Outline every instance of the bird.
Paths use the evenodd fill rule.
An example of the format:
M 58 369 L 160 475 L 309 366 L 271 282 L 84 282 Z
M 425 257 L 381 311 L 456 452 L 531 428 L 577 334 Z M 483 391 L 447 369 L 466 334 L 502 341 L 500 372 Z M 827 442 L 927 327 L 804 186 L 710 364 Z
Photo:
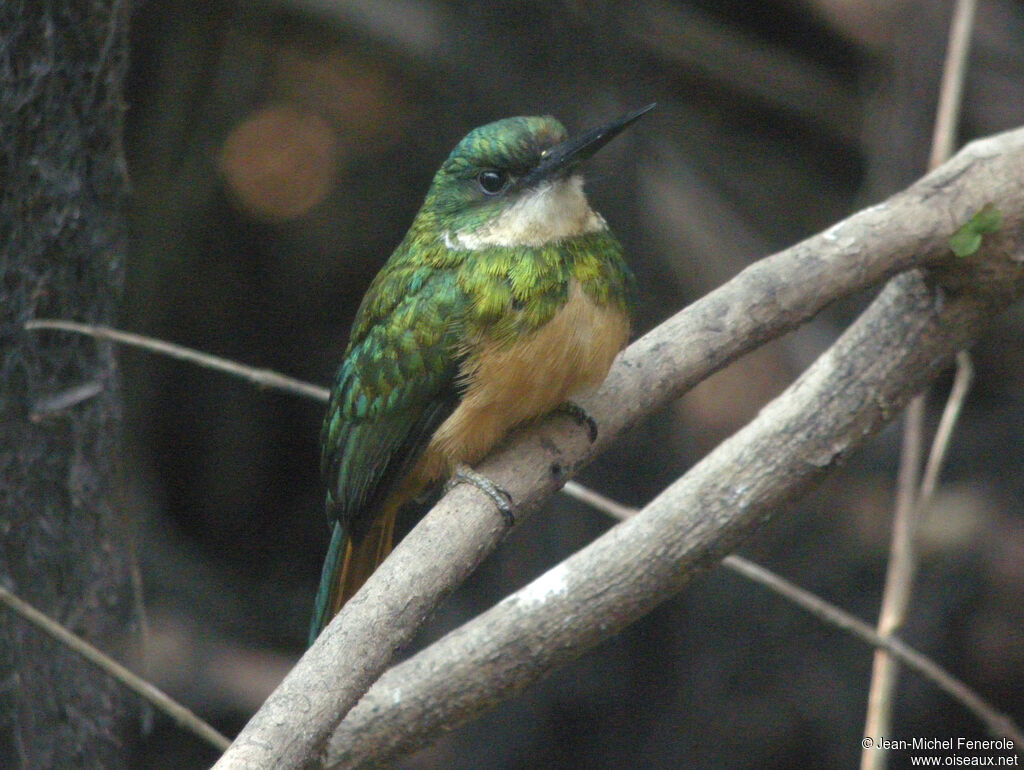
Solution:
M 469 469 L 516 427 L 562 407 L 590 421 L 571 399 L 602 384 L 616 355 L 628 342 L 637 284 L 605 219 L 588 204 L 579 165 L 656 105 L 651 104 L 571 138 L 561 123 L 551 116 L 518 116 L 491 122 L 469 132 L 442 163 L 406 235 L 369 286 L 355 315 L 346 352 L 335 377 L 321 432 L 321 464 L 331 536 L 315 601 L 309 636 L 310 644 L 392 550 L 397 511 L 453 475 L 482 487 L 510 514 L 495 485 Z

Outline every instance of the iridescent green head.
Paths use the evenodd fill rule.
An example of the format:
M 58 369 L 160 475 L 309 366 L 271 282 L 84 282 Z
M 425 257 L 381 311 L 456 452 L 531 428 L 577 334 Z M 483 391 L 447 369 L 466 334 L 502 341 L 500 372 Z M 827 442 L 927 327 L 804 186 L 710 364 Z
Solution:
M 535 246 L 606 228 L 604 220 L 590 208 L 582 189 L 582 177 L 576 172 L 580 164 L 655 105 L 650 105 L 569 140 L 563 126 L 551 116 L 507 118 L 473 130 L 458 144 L 437 172 L 414 227 L 433 229 L 450 249 L 470 250 L 486 246 Z

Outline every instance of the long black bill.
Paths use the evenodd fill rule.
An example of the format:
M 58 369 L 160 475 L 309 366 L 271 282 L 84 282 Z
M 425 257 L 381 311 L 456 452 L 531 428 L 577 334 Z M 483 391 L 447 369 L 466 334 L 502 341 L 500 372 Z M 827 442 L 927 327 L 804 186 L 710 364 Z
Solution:
M 652 103 L 639 109 L 626 114 L 604 125 L 594 128 L 554 146 L 546 151 L 538 165 L 525 176 L 519 180 L 518 187 L 529 187 L 545 179 L 549 179 L 573 168 L 590 157 L 643 115 L 655 108 L 656 103 Z

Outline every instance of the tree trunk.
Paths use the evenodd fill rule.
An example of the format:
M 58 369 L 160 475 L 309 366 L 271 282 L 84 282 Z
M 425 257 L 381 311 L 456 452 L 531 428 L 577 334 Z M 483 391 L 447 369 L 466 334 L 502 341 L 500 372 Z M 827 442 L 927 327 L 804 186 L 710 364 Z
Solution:
M 121 211 L 127 187 L 121 143 L 122 113 L 121 88 L 126 68 L 128 7 L 122 0 L 5 0 L 0 6 L 0 385 L 0 578 L 5 586 L 117 658 L 122 658 L 136 618 L 132 587 L 132 529 L 116 498 L 121 410 L 112 346 L 64 333 L 24 331 L 23 323 L 34 317 L 59 317 L 97 323 L 112 322 L 122 286 L 124 238 Z M 107 676 L 10 613 L 0 610 L 0 767 L 125 767 L 133 744 L 135 700 Z

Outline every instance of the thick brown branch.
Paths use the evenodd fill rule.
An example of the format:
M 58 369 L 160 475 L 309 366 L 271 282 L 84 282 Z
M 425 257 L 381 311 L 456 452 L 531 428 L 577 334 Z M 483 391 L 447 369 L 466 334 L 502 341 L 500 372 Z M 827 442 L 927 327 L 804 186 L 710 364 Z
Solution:
M 335 752 L 346 749 L 345 764 L 377 759 L 418 744 L 440 724 L 450 727 L 603 639 L 679 589 L 699 569 L 726 552 L 782 502 L 789 500 L 897 413 L 900 406 L 979 332 L 984 322 L 1016 296 L 1021 284 L 1021 223 L 1024 211 L 1024 129 L 970 145 L 952 161 L 902 193 L 752 267 L 639 340 L 620 357 L 603 388 L 584 405 L 602 429 L 594 445 L 569 420 L 553 420 L 522 433 L 509 447 L 479 468 L 512 494 L 521 518 L 531 513 L 572 473 L 623 430 L 744 352 L 808 319 L 830 302 L 919 264 L 940 268 L 947 290 L 932 289 L 918 271 L 897 279 L 843 339 L 762 415 L 654 501 L 641 516 L 618 527 L 542 579 L 383 678 L 351 718 L 389 723 L 387 742 L 378 735 L 368 747 L 346 725 L 333 744 Z M 310 767 L 321 763 L 330 733 L 434 607 L 505 535 L 501 516 L 482 493 L 462 485 L 447 495 L 401 544 L 334 621 L 244 729 L 217 767 Z M 955 273 L 949 267 L 948 236 L 989 201 L 1004 213 L 1004 228 Z M 440 716 L 404 724 L 405 693 L 395 703 L 395 677 L 426 692 L 439 681 L 445 692 L 440 701 L 414 700 Z M 487 679 L 483 691 L 467 679 Z M 428 666 L 439 664 L 437 680 Z

